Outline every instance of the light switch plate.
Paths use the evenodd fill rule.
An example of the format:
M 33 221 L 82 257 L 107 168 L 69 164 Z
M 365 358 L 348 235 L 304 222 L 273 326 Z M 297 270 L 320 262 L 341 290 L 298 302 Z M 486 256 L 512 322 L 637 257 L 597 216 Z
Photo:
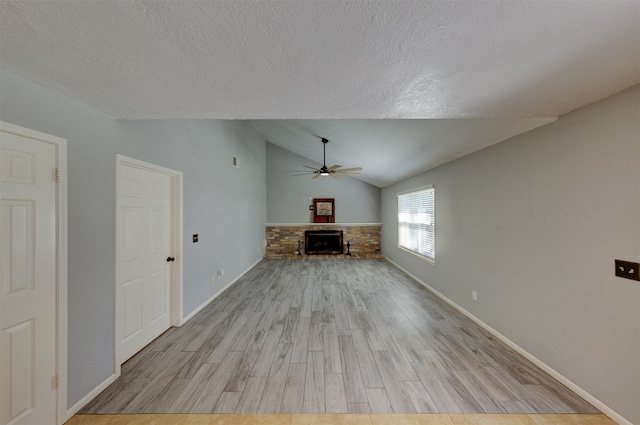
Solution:
M 639 263 L 615 259 L 615 275 L 619 277 L 640 281 Z

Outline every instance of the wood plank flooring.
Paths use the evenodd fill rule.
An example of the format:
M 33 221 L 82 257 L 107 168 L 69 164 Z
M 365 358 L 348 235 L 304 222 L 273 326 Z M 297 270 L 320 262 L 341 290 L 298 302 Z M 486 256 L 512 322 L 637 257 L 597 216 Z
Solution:
M 123 365 L 121 377 L 87 405 L 81 414 L 145 413 L 288 413 L 406 413 L 482 414 L 495 413 L 599 413 L 596 409 L 466 317 L 383 260 L 328 259 L 264 260 L 182 327 L 170 329 Z
M 68 421 L 66 425 L 444 425 L 615 425 L 614 421 L 602 414 L 460 414 L 301 414 L 119 414 L 117 415 L 76 415 Z

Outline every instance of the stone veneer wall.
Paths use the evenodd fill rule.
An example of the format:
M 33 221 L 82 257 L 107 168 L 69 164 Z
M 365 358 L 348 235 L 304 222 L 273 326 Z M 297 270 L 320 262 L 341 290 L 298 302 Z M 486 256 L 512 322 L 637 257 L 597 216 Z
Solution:
M 294 225 L 288 224 L 267 224 L 266 229 L 266 238 L 267 244 L 264 258 L 269 259 L 298 258 L 372 258 L 383 258 L 381 247 L 381 224 L 367 224 L 361 225 L 333 223 L 329 224 L 315 224 L 311 223 Z M 350 248 L 351 256 L 344 255 L 304 255 L 304 234 L 306 230 L 343 230 L 344 254 L 347 250 L 346 243 L 350 241 Z M 301 242 L 301 255 L 297 256 L 298 241 Z

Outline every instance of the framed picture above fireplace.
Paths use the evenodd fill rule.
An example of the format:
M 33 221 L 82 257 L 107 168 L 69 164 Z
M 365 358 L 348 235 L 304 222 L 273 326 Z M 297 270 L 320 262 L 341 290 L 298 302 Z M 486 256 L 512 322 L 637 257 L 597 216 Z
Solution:
M 313 198 L 313 205 L 314 223 L 335 223 L 335 198 Z

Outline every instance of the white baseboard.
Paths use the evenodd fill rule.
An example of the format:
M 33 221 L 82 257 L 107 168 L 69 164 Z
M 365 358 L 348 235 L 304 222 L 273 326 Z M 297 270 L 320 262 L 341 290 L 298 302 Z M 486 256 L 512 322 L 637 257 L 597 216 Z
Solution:
M 444 295 L 392 260 L 387 257 L 385 259 L 418 283 L 459 311 L 489 332 L 557 380 L 578 395 L 598 409 L 607 416 L 620 425 L 634 425 L 612 409 L 543 362 L 512 341 L 508 338 Z
M 66 411 L 66 417 L 65 421 L 69 420 L 69 419 L 79 411 L 93 399 L 97 396 L 116 380 L 118 376 L 115 373 L 109 377 L 81 399 L 70 408 Z
M 70 408 L 66 411 L 66 421 L 74 415 L 118 378 L 118 374 L 114 373 L 85 396 Z M 193 311 L 187 316 L 183 318 L 180 325 L 184 324 L 190 319 L 198 313 L 227 289 L 235 283 L 243 276 L 260 262 L 262 257 L 249 267 L 202 304 Z
M 219 290 L 208 299 L 181 320 L 180 325 L 181 326 L 183 325 L 192 318 L 220 295 L 239 280 L 242 277 L 259 263 L 263 259 L 261 258 L 259 259 L 222 288 Z

